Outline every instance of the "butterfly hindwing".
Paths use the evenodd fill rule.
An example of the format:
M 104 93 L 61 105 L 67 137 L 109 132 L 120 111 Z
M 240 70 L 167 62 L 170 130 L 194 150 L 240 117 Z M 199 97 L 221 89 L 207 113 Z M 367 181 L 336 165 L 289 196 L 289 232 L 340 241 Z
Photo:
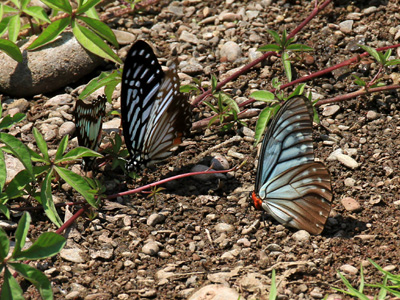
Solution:
M 322 163 L 314 161 L 314 155 L 312 133 L 312 107 L 310 101 L 302 96 L 297 96 L 285 102 L 271 123 L 264 138 L 260 154 L 255 187 L 255 193 L 262 202 L 261 207 L 282 223 L 300 229 L 304 229 L 313 234 L 319 234 L 323 229 L 331 208 L 332 192 L 329 172 Z
M 105 115 L 105 107 L 107 99 L 103 94 L 102 96 L 98 96 L 98 98 L 91 103 L 86 103 L 81 100 L 80 99 L 76 101 L 74 114 L 75 118 L 76 130 L 79 145 L 97 151 L 101 140 L 102 119 Z M 93 158 L 87 157 L 89 158 L 84 158 L 85 168 L 90 168 L 94 160 Z
M 121 107 L 123 131 L 127 147 L 131 157 L 127 164 L 128 171 L 164 159 L 170 155 L 169 149 L 178 143 L 180 139 L 190 131 L 190 119 L 191 111 L 188 97 L 179 92 L 180 83 L 175 64 L 170 67 L 169 71 L 163 72 L 151 47 L 143 41 L 138 41 L 131 48 L 126 59 L 122 76 L 121 97 Z

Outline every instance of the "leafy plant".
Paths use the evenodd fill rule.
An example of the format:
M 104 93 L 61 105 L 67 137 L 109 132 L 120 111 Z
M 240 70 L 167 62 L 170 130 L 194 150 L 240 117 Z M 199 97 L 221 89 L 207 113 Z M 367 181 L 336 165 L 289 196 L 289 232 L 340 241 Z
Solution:
M 81 0 L 77 1 L 77 8 L 73 10 L 70 2 L 66 0 L 51 1 L 47 0 L 41 0 L 44 4 L 53 9 L 54 18 L 50 19 L 42 8 L 35 6 L 28 6 L 30 0 L 11 0 L 15 7 L 3 4 L 0 4 L 0 33 L 3 35 L 7 30 L 9 39 L 10 40 L 0 39 L 0 50 L 4 51 L 14 59 L 18 61 L 22 61 L 22 56 L 18 48 L 15 44 L 22 29 L 26 29 L 29 25 L 33 32 L 40 22 L 50 23 L 33 43 L 27 47 L 30 50 L 34 50 L 52 41 L 69 26 L 71 27 L 74 35 L 80 44 L 89 51 L 99 56 L 117 63 L 122 64 L 121 60 L 115 52 L 103 41 L 106 40 L 111 44 L 118 48 L 118 43 L 111 29 L 105 24 L 99 20 L 95 7 L 101 0 Z M 30 17 L 29 24 L 22 27 L 20 21 L 22 15 Z M 3 18 L 3 13 L 7 13 L 7 16 Z
M 299 44 L 292 44 L 295 38 L 287 38 L 287 32 L 285 29 L 281 38 L 276 31 L 270 30 L 266 30 L 273 38 L 277 44 L 270 44 L 262 46 L 257 51 L 274 51 L 281 54 L 282 62 L 285 73 L 287 78 L 289 82 L 292 81 L 291 63 L 289 57 L 289 51 L 295 52 L 304 51 L 313 51 L 312 48 L 305 45 Z
M 353 74 L 352 76 L 355 78 L 355 84 L 365 88 L 365 89 L 377 87 L 386 85 L 380 81 L 383 79 L 379 77 L 382 73 L 384 69 L 390 66 L 400 65 L 400 59 L 396 59 L 388 60 L 392 53 L 392 49 L 387 50 L 385 53 L 379 52 L 373 48 L 365 45 L 357 45 L 370 54 L 376 61 L 379 65 L 378 71 L 370 82 L 366 82 L 359 77 Z
M 362 264 L 360 267 L 360 284 L 358 289 L 354 288 L 344 276 L 338 271 L 340 277 L 347 288 L 347 291 L 342 289 L 334 288 L 337 291 L 344 293 L 362 300 L 367 300 L 372 299 L 364 293 L 364 287 L 367 286 L 377 288 L 379 288 L 379 294 L 374 296 L 374 299 L 382 300 L 386 298 L 387 293 L 391 293 L 396 297 L 400 297 L 400 275 L 394 275 L 387 271 L 383 270 L 380 266 L 370 259 L 368 259 L 374 267 L 384 274 L 383 283 L 381 284 L 366 284 L 364 280 L 364 273 Z M 388 285 L 389 280 L 394 285 Z
M 48 300 L 53 299 L 53 295 L 51 285 L 47 277 L 38 270 L 28 265 L 20 262 L 24 260 L 39 260 L 54 256 L 63 248 L 66 243 L 66 239 L 62 236 L 53 232 L 47 232 L 40 235 L 27 250 L 22 250 L 25 245 L 26 238 L 31 220 L 29 213 L 24 212 L 18 224 L 15 234 L 15 246 L 11 253 L 10 241 L 7 236 L 6 232 L 0 227 L 0 271 L 4 276 L 0 298 L 1 300 L 16 299 L 23 299 L 23 291 L 14 277 L 11 272 L 15 271 L 20 275 L 32 283 L 38 290 L 42 298 Z

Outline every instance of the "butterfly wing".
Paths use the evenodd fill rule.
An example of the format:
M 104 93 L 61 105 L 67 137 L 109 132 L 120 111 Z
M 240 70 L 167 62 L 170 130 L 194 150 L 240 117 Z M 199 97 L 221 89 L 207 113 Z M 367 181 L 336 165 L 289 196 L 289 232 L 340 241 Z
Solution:
M 321 233 L 331 208 L 332 195 L 329 172 L 322 163 L 315 162 L 314 157 L 312 133 L 312 106 L 308 99 L 302 96 L 298 96 L 287 101 L 278 112 L 268 129 L 262 145 L 257 174 L 255 192 L 262 201 L 262 208 L 268 212 L 281 223 L 300 229 L 304 229 L 314 234 Z
M 99 97 L 91 103 L 86 103 L 79 99 L 76 102 L 74 114 L 75 118 L 76 131 L 79 145 L 97 151 L 101 140 L 102 119 L 105 115 L 106 99 L 105 95 L 100 96 Z M 93 163 L 94 159 L 89 157 L 88 158 L 84 158 L 85 166 L 89 167 Z
M 145 165 L 165 158 L 170 155 L 169 149 L 180 142 L 180 138 L 190 130 L 190 125 L 188 121 L 190 114 L 190 106 L 185 96 L 179 92 L 179 78 L 174 64 L 167 73 L 163 72 L 151 47 L 143 41 L 138 41 L 131 48 L 126 59 L 122 76 L 121 97 L 121 106 L 123 130 L 126 144 L 131 157 L 127 164 L 127 170 L 136 168 L 140 165 Z
M 146 137 L 144 148 L 151 164 L 166 158 L 171 155 L 170 149 L 182 142 L 182 138 L 190 133 L 191 123 L 191 108 L 188 100 L 188 96 L 179 92 L 179 79 L 176 67 L 174 63 L 165 74 L 165 76 L 156 98 L 153 108 L 152 115 L 147 126 Z

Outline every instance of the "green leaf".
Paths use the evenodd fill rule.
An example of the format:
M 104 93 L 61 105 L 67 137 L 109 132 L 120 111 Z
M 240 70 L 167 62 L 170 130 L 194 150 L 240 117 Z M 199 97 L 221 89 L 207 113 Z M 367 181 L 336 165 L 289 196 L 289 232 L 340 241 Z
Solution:
M 281 40 L 281 46 L 284 47 L 285 47 L 289 44 L 287 40 L 287 33 L 286 28 L 283 32 Z
M 56 226 L 61 227 L 62 223 L 62 222 L 56 210 L 53 199 L 52 200 L 51 187 L 52 172 L 49 172 L 42 183 L 41 190 L 41 202 L 43 206 L 45 212 L 47 216 Z
M 237 113 L 241 112 L 240 111 L 239 107 L 235 100 L 226 94 L 222 92 L 220 92 L 221 99 L 223 102 L 224 103 L 229 106 L 229 108 L 234 110 Z
M 267 30 L 267 31 L 273 38 L 277 44 L 281 46 L 282 42 L 280 37 L 278 33 L 275 31 L 271 30 Z M 263 50 L 258 50 L 261 51 Z M 271 51 L 270 49 L 269 51 Z
M 3 204 L 0 204 L 0 211 L 8 218 L 6 219 L 10 219 L 10 212 L 7 206 Z
M 355 296 L 362 300 L 369 300 L 369 298 L 361 293 L 351 285 L 347 279 L 338 271 L 338 273 L 340 277 L 345 285 L 347 287 L 348 291 L 342 291 L 350 295 Z
M 358 46 L 367 52 L 372 56 L 374 57 L 374 58 L 377 62 L 381 63 L 381 57 L 380 57 L 378 52 L 373 48 L 365 45 L 362 45 L 358 44 Z
M 32 163 L 30 158 L 30 154 L 26 146 L 19 140 L 13 136 L 10 135 L 5 133 L 0 132 L 0 141 L 7 145 L 7 149 L 16 157 L 20 160 L 30 174 L 33 174 L 33 170 Z
M 213 111 L 218 114 L 219 112 L 217 108 L 213 105 L 207 101 L 202 102 L 207 106 Z
M 87 0 L 83 5 L 78 5 L 78 10 L 77 8 L 76 14 L 81 14 L 85 12 L 91 8 L 96 6 L 101 0 Z
M 188 93 L 192 91 L 199 91 L 199 88 L 198 87 L 194 85 L 188 84 L 189 85 L 184 85 L 180 86 L 180 92 L 183 93 Z
M 4 281 L 2 285 L 1 295 L 0 296 L 0 300 L 24 300 L 23 293 L 23 292 L 17 281 L 12 275 L 8 269 L 9 268 L 6 268 L 4 274 Z
M 30 2 L 30 0 L 19 0 L 21 3 L 21 8 L 24 9 L 25 9 Z
M 34 162 L 39 162 L 44 163 L 48 165 L 52 164 L 50 162 L 50 161 L 45 159 L 44 157 L 40 156 L 41 155 L 37 153 L 33 150 L 29 148 L 28 149 L 29 151 L 31 156 L 31 160 Z
M 72 8 L 68 0 L 40 0 L 49 7 L 53 9 L 58 10 L 72 14 Z
M 61 158 L 55 161 L 55 162 L 58 166 L 61 162 L 66 162 L 83 158 L 84 157 L 100 157 L 104 156 L 95 151 L 85 147 L 77 147 L 71 150 Z
M 301 44 L 293 44 L 289 45 L 285 48 L 288 50 L 296 52 L 297 51 L 313 51 L 315 50 L 311 47 Z
M 301 84 L 297 86 L 296 86 L 295 90 L 286 98 L 289 99 L 296 96 L 301 95 L 302 95 L 305 87 L 305 84 Z
M 252 93 L 251 93 L 249 97 L 249 98 L 253 98 L 258 101 L 268 102 L 272 102 L 276 101 L 273 99 L 275 98 L 274 94 L 268 91 L 256 91 Z
M 97 12 L 95 7 L 92 7 L 88 9 L 85 13 L 88 17 L 95 19 L 100 19 L 100 18 Z
M 5 162 L 5 158 L 4 154 L 1 150 L 1 147 L 0 149 L 0 192 L 2 191 L 4 186 L 6 182 L 7 175 L 7 171 Z
M 19 47 L 12 42 L 8 40 L 2 39 L 0 39 L 0 50 L 4 52 L 13 59 L 17 61 L 18 62 L 22 62 L 23 60 L 23 58 L 21 53 Z
M 80 25 L 76 22 L 72 22 L 73 33 L 76 38 L 81 45 L 89 51 L 99 56 L 110 60 L 119 64 L 123 64 L 121 60 L 105 42 L 97 35 L 92 31 L 87 28 Z
M 289 59 L 289 55 L 286 51 L 282 53 L 282 59 L 283 65 L 285 72 L 287 78 L 290 83 L 292 81 L 292 78 L 291 63 Z
M 98 77 L 93 79 L 87 84 L 85 88 L 82 92 L 79 97 L 79 99 L 83 99 L 87 96 L 91 94 L 98 89 L 106 85 L 110 85 L 117 84 L 121 82 L 121 71 L 119 70 L 115 70 L 112 72 L 102 72 Z
M 265 45 L 258 48 L 257 51 L 261 51 L 266 52 L 271 51 L 278 52 L 282 51 L 282 48 L 280 46 L 273 44 L 267 44 L 269 45 Z
M 50 281 L 48 279 L 43 273 L 36 269 L 26 264 L 14 263 L 8 264 L 22 276 L 33 284 L 38 290 L 43 300 L 53 300 L 53 295 Z
M 10 242 L 6 233 L 1 227 L 0 229 L 0 260 L 3 261 L 7 256 L 10 249 Z
M 33 17 L 46 22 L 49 23 L 51 23 L 51 21 L 48 17 L 45 11 L 42 7 L 36 6 L 29 6 L 31 7 L 26 7 L 23 11 L 27 14 Z
M 396 65 L 400 64 L 400 59 L 392 59 L 394 60 L 387 61 L 385 64 L 385 66 L 389 66 Z
M 271 284 L 269 296 L 269 300 L 275 300 L 277 297 L 277 289 L 276 280 L 275 271 L 273 268 L 271 278 Z
M 71 186 L 83 196 L 90 205 L 96 208 L 98 207 L 97 201 L 96 201 L 94 193 L 90 191 L 92 189 L 91 188 L 83 177 L 67 169 L 61 167 L 55 166 L 55 170 L 60 176 L 63 179 Z
M 114 91 L 116 87 L 120 82 L 116 81 L 114 81 L 105 86 L 104 93 L 106 96 L 108 102 L 111 103 L 112 101 L 112 96 Z
M 213 75 L 212 74 L 211 79 L 212 92 L 213 94 L 216 90 L 217 85 L 218 83 L 217 78 Z
M 39 37 L 34 40 L 32 44 L 28 46 L 28 50 L 33 50 L 38 48 L 52 41 L 61 34 L 61 33 L 69 24 L 71 20 L 69 16 L 68 18 L 63 18 L 55 21 L 50 24 L 42 33 Z
M 77 18 L 81 20 L 85 23 L 98 35 L 109 42 L 115 46 L 113 47 L 119 48 L 119 45 L 114 34 L 111 29 L 107 25 L 100 21 L 95 19 L 81 16 L 77 17 Z
M 63 247 L 64 247 L 66 243 L 66 239 L 62 236 L 56 233 L 52 232 L 46 232 L 41 234 L 37 240 L 33 243 L 31 247 L 21 252 L 18 257 L 14 257 L 20 260 L 35 260 L 44 259 L 55 255 L 60 252 Z
M 11 42 L 15 42 L 17 41 L 21 25 L 20 21 L 20 17 L 19 14 L 18 14 L 11 17 L 8 26 L 9 39 Z
M 26 185 L 30 183 L 32 181 L 32 177 L 26 169 L 24 169 L 17 174 L 7 186 L 4 192 L 1 196 L 6 199 L 12 199 L 26 194 L 26 193 L 22 191 L 25 189 Z
M 20 3 L 20 1 L 18 0 L 10 0 L 19 10 L 21 8 Z
M 257 145 L 261 139 L 261 138 L 270 119 L 272 118 L 274 109 L 272 108 L 274 107 L 265 107 L 267 108 L 263 109 L 258 118 L 256 125 L 255 134 L 255 138 L 254 136 L 255 141 L 254 145 Z
M 33 128 L 33 133 L 37 146 L 42 154 L 44 159 L 49 162 L 50 161 L 49 157 L 47 144 L 42 135 L 36 127 Z
M 15 247 L 12 256 L 14 258 L 18 256 L 25 244 L 28 231 L 31 220 L 31 216 L 28 212 L 24 212 L 18 223 L 17 229 L 15 233 Z
M 354 83 L 360 86 L 366 86 L 366 82 L 356 75 L 352 74 L 352 75 L 356 80 L 355 79 Z
M 387 61 L 390 56 L 392 52 L 392 49 L 388 49 L 383 55 L 383 58 L 386 63 Z
M 68 145 L 68 135 L 65 135 L 61 141 L 58 147 L 55 157 L 55 161 L 59 161 L 63 156 L 63 154 L 65 151 Z

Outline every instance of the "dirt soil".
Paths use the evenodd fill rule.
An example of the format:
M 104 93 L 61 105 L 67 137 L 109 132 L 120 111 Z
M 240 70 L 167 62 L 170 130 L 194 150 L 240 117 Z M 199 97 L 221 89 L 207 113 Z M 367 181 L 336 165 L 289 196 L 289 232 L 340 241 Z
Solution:
M 336 271 L 340 270 L 356 288 L 360 279 L 360 263 L 364 266 L 365 280 L 368 284 L 382 282 L 382 275 L 367 261 L 368 257 L 395 274 L 400 273 L 400 176 L 400 104 L 398 91 L 389 92 L 364 96 L 338 103 L 340 109 L 332 115 L 324 116 L 325 108 L 318 107 L 320 124 L 314 126 L 316 157 L 325 163 L 331 174 L 334 197 L 331 215 L 322 234 L 298 240 L 295 229 L 289 229 L 250 206 L 248 195 L 254 189 L 257 152 L 250 134 L 238 125 L 225 133 L 216 125 L 194 131 L 166 163 L 144 170 L 141 180 L 128 180 L 122 173 L 105 168 L 100 177 L 107 187 L 108 195 L 174 175 L 190 171 L 193 166 L 200 164 L 209 165 L 211 158 L 218 154 L 224 156 L 232 167 L 248 159 L 241 169 L 219 177 L 182 179 L 168 184 L 154 199 L 145 194 L 122 197 L 104 203 L 93 220 L 86 215 L 78 220 L 69 233 L 67 248 L 82 250 L 82 262 L 69 262 L 59 255 L 35 265 L 47 274 L 54 287 L 55 299 L 186 299 L 198 289 L 209 284 L 221 283 L 236 290 L 242 299 L 268 299 L 271 271 L 276 269 L 279 299 L 321 299 L 329 294 L 331 299 L 349 299 L 331 288 L 345 288 Z M 180 2 L 161 1 L 140 13 L 114 18 L 108 24 L 114 29 L 126 30 L 154 45 L 162 62 L 177 57 L 179 61 L 190 61 L 193 57 L 202 69 L 196 74 L 188 74 L 209 83 L 211 73 L 220 79 L 227 71 L 248 64 L 249 49 L 274 42 L 266 30 L 291 31 L 313 11 L 314 2 L 294 0 L 280 1 L 259 0 L 253 1 L 209 1 L 187 0 Z M 400 14 L 397 0 L 384 1 L 334 1 L 296 35 L 296 43 L 306 44 L 316 50 L 301 56 L 292 56 L 295 79 L 334 65 L 363 52 L 356 45 L 360 43 L 376 48 L 398 43 Z M 314 98 L 326 99 L 358 90 L 350 74 L 355 74 L 367 80 L 376 74 L 378 67 L 371 59 L 341 70 L 306 83 L 306 91 L 314 92 Z M 271 80 L 275 77 L 286 83 L 279 59 L 272 58 L 225 86 L 224 91 L 239 101 L 246 100 L 252 91 L 272 89 Z M 242 52 L 236 62 L 230 62 L 220 56 L 221 46 L 230 41 L 237 42 Z M 35 237 L 41 232 L 54 229 L 41 211 L 32 214 L 35 222 L 30 234 Z M 327 160 L 331 153 L 340 148 L 360 165 L 353 170 L 337 160 Z M 66 189 L 56 194 L 61 202 L 79 201 L 80 197 Z M 393 67 L 383 77 L 386 84 L 398 83 L 399 67 Z M 203 104 L 194 109 L 194 122 L 212 115 Z M 340 200 L 349 196 L 361 205 L 356 211 L 346 210 Z M 199 39 L 197 44 L 182 40 L 181 35 L 184 29 Z M 256 117 L 245 120 L 251 130 L 255 130 Z M 76 212 L 80 207 L 60 208 L 62 216 L 67 211 Z M 32 299 L 39 297 L 31 287 L 26 295 Z M 348 20 L 355 21 L 350 29 L 339 23 Z M 111 11 L 118 3 L 113 2 L 102 8 Z M 366 293 L 372 296 L 378 293 L 376 289 L 366 288 Z M 150 254 L 144 254 L 146 247 L 151 247 Z M 263 104 L 257 103 L 253 107 L 262 108 Z M 393 57 L 399 56 L 394 48 Z M 224 143 L 221 147 L 211 148 Z

